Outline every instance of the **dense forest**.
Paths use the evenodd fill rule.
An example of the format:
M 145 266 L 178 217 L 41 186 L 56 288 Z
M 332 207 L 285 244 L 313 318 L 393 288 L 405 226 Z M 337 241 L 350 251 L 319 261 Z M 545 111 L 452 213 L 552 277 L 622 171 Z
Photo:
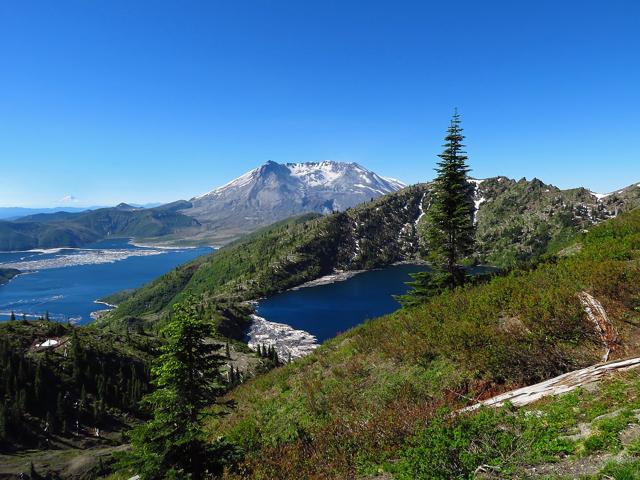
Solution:
M 0 407 L 0 440 L 3 450 L 21 447 L 39 447 L 58 441 L 58 437 L 68 437 L 104 431 L 120 431 L 127 428 L 127 414 L 139 419 L 143 413 L 138 401 L 149 388 L 149 360 L 154 354 L 154 342 L 145 336 L 134 334 L 119 336 L 86 328 L 79 328 L 54 322 L 17 320 L 0 323 L 0 371 L 2 375 L 0 394 L 3 401 Z

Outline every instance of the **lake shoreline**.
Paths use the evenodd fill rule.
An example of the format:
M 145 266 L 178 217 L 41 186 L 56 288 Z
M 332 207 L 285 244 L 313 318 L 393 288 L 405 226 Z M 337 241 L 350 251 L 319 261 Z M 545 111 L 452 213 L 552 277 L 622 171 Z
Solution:
M 182 264 L 188 263 L 199 256 L 209 254 L 212 250 L 208 248 L 153 249 L 140 248 L 129 244 L 131 238 L 119 238 L 93 244 L 86 248 L 61 249 L 58 253 L 0 253 L 0 269 L 19 262 L 26 268 L 20 268 L 19 281 L 12 281 L 0 286 L 0 312 L 12 312 L 38 317 L 48 312 L 52 320 L 63 322 L 70 320 L 83 324 L 90 324 L 116 306 L 102 300 L 117 292 L 138 288 Z M 0 315 L 3 322 L 7 315 Z
M 287 361 L 289 358 L 294 359 L 303 357 L 311 353 L 320 346 L 315 336 L 304 330 L 294 328 L 286 324 L 270 321 L 256 314 L 251 314 L 252 323 L 247 334 L 247 344 L 251 349 L 256 350 L 261 346 L 274 347 L 276 350 L 281 361 Z
M 374 318 L 391 313 L 401 307 L 394 296 L 405 293 L 408 289 L 407 282 L 411 280 L 409 274 L 426 269 L 426 263 L 419 261 L 405 261 L 379 268 L 366 270 L 336 271 L 270 296 L 247 302 L 254 309 L 248 335 L 249 343 L 272 345 L 286 353 L 292 349 L 300 348 L 293 357 L 308 355 L 317 347 L 310 348 L 309 337 L 315 338 L 315 343 L 319 344 L 355 327 L 368 319 Z M 296 334 L 287 335 L 291 332 L 300 332 L 300 337 Z
M 406 260 L 393 263 L 389 265 L 371 269 L 351 270 L 335 270 L 334 273 L 328 274 L 313 280 L 308 281 L 287 290 L 288 291 L 295 291 L 304 288 L 314 287 L 323 285 L 327 285 L 348 280 L 362 273 L 382 270 L 391 266 L 408 265 L 425 266 L 429 263 L 419 259 L 415 260 Z

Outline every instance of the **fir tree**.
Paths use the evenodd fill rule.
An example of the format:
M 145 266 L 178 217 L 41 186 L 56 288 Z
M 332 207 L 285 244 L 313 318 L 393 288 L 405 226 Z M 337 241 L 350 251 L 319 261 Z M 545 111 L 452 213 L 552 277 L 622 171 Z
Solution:
M 188 478 L 200 480 L 208 473 L 219 473 L 230 448 L 222 442 L 207 443 L 201 424 L 204 414 L 204 408 L 215 402 L 216 397 L 224 391 L 220 370 L 223 358 L 216 352 L 222 347 L 207 341 L 213 334 L 213 326 L 200 318 L 193 302 L 190 298 L 187 303 L 175 305 L 175 313 L 163 331 L 168 341 L 162 348 L 162 353 L 152 370 L 153 383 L 156 387 L 155 391 L 144 397 L 143 401 L 153 413 L 153 418 L 145 424 L 136 427 L 129 433 L 132 449 L 121 457 L 119 465 L 129 468 L 146 480 L 170 478 Z
M 464 137 L 460 125 L 460 115 L 455 111 L 445 141 L 445 150 L 439 156 L 441 160 L 438 165 L 432 198 L 432 203 L 427 216 L 427 240 L 430 252 L 430 257 L 435 266 L 446 275 L 445 282 L 447 287 L 455 287 L 464 284 L 464 271 L 459 264 L 459 260 L 473 252 L 475 230 L 473 222 L 474 207 L 473 200 L 473 186 L 468 180 L 469 169 L 466 163 L 467 157 L 462 149 Z
M 429 253 L 428 258 L 434 270 L 411 275 L 415 280 L 408 284 L 413 288 L 408 294 L 398 298 L 404 305 L 419 303 L 426 298 L 447 288 L 453 288 L 463 285 L 466 277 L 464 268 L 460 264 L 461 260 L 473 252 L 475 231 L 474 222 L 473 186 L 468 180 L 469 169 L 463 143 L 464 137 L 460 123 L 460 116 L 456 111 L 453 116 L 445 138 L 444 151 L 439 155 L 440 159 L 436 167 L 437 176 L 433 183 L 430 208 L 427 213 L 427 223 L 426 236 Z

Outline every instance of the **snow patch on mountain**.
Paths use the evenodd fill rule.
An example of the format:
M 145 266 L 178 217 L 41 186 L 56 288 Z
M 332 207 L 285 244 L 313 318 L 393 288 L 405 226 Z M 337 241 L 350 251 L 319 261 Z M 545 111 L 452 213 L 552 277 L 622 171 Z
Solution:
M 611 193 L 601 194 L 602 193 L 589 192 L 593 195 L 599 200 L 603 199 L 611 195 Z
M 253 169 L 226 184 L 200 196 L 194 197 L 192 201 L 200 200 L 206 197 L 216 197 L 232 191 L 250 187 L 259 180 L 265 169 L 270 164 L 285 167 L 288 171 L 288 176 L 298 181 L 300 191 L 319 189 L 333 190 L 345 192 L 355 189 L 366 189 L 380 195 L 391 193 L 405 187 L 404 183 L 396 179 L 382 177 L 356 163 L 346 163 L 331 161 L 296 163 L 289 163 L 282 165 L 270 161 L 264 166 Z
M 228 183 L 205 194 L 191 199 L 191 204 L 180 212 L 198 220 L 207 230 L 221 236 L 223 232 L 230 232 L 229 237 L 296 215 L 313 212 L 324 214 L 347 209 L 361 203 L 398 190 L 405 186 L 401 181 L 382 177 L 358 164 L 330 161 L 280 164 L 271 160 L 259 167 L 249 171 Z
M 416 220 L 414 224 L 414 228 L 417 230 L 419 222 L 425 214 L 426 213 L 423 206 L 424 201 L 427 194 L 425 191 L 418 205 L 419 207 L 419 215 Z
M 217 196 L 228 190 L 235 189 L 240 189 L 252 183 L 259 173 L 259 168 L 256 168 L 245 173 L 239 177 L 231 181 L 224 185 L 206 193 L 196 197 L 191 200 L 198 200 L 208 196 Z

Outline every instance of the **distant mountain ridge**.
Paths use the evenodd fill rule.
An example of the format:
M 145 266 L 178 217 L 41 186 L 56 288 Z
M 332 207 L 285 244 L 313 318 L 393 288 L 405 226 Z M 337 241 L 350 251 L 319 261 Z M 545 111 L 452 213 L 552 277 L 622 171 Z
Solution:
M 181 211 L 204 225 L 206 229 L 206 235 L 218 238 L 236 238 L 239 234 L 248 232 L 295 215 L 314 212 L 324 214 L 347 209 L 365 201 L 399 190 L 405 186 L 402 182 L 381 176 L 356 163 L 349 163 L 330 161 L 280 164 L 271 160 L 228 183 L 205 194 L 191 199 L 191 207 Z
M 159 237 L 199 227 L 198 222 L 192 218 L 181 214 L 176 209 L 183 207 L 186 202 L 176 202 L 176 203 L 149 209 L 138 208 L 127 204 L 121 204 L 116 207 L 93 210 L 76 213 L 68 212 L 60 212 L 49 214 L 37 214 L 21 218 L 15 221 L 0 221 L 0 250 L 26 250 L 39 248 L 76 247 L 108 238 L 119 237 Z
M 24 215 L 11 221 L 0 221 L 0 250 L 14 250 L 68 246 L 78 246 L 112 236 L 132 236 L 158 243 L 225 244 L 259 228 L 295 215 L 314 212 L 324 214 L 349 208 L 363 202 L 402 189 L 405 185 L 396 180 L 382 177 L 358 164 L 328 161 L 321 162 L 280 164 L 269 160 L 263 165 L 204 195 L 192 198 L 189 202 L 182 200 L 152 208 L 143 208 L 124 203 L 114 207 L 78 212 L 59 209 L 44 212 L 36 211 L 29 215 L 27 210 L 20 210 Z
M 76 213 L 106 208 L 113 208 L 108 206 L 73 207 L 69 206 L 61 206 L 59 207 L 45 207 L 41 208 L 29 207 L 0 207 L 0 220 L 13 221 L 28 216 L 40 214 L 50 214 L 62 212 Z M 153 203 L 139 204 L 130 204 L 134 207 L 139 208 L 154 208 L 163 204 L 162 203 L 154 202 Z

